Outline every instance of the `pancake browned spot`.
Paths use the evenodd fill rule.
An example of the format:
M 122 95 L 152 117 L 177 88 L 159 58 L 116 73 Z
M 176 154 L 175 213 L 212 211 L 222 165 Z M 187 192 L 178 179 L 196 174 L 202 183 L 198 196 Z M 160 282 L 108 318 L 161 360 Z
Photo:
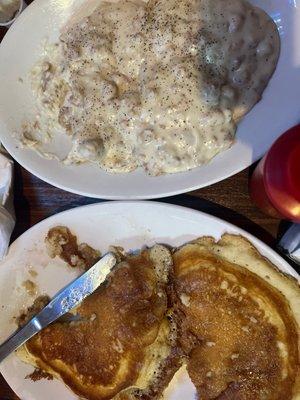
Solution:
M 225 234 L 217 244 L 212 238 L 202 238 L 179 249 L 174 253 L 175 290 L 181 338 L 179 342 L 188 357 L 188 372 L 202 400 L 284 400 L 298 399 L 300 395 L 299 386 L 299 349 L 300 293 L 298 283 L 277 271 L 273 265 L 261 256 L 247 240 L 239 236 Z
M 168 248 L 158 245 L 135 256 L 126 256 L 126 261 L 120 262 L 110 276 L 106 287 L 102 287 L 89 297 L 75 310 L 80 319 L 69 323 L 57 322 L 46 328 L 27 343 L 21 356 L 43 370 L 61 379 L 77 394 L 91 400 L 110 399 L 117 395 L 127 399 L 146 396 L 152 391 L 154 400 L 166 386 L 165 375 L 171 380 L 172 374 L 163 373 L 166 360 L 172 355 L 172 328 L 167 318 L 167 297 L 166 290 L 172 258 Z

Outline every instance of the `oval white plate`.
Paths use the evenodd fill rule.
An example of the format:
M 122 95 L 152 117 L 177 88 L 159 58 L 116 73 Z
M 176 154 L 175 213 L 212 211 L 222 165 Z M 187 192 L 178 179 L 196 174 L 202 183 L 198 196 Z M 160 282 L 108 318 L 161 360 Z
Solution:
M 281 55 L 277 69 L 261 101 L 249 114 L 239 126 L 236 142 L 231 149 L 219 155 L 209 164 L 184 173 L 158 177 L 149 177 L 142 171 L 119 175 L 109 174 L 92 165 L 72 166 L 65 166 L 56 161 L 45 160 L 30 150 L 20 149 L 12 133 L 18 132 L 23 121 L 33 116 L 35 111 L 34 99 L 30 87 L 27 74 L 41 54 L 41 46 L 46 37 L 52 42 L 58 38 L 60 29 L 66 22 L 76 7 L 84 3 L 90 4 L 98 0 L 35 0 L 23 13 L 9 31 L 1 44 L 0 53 L 0 139 L 11 154 L 22 166 L 45 181 L 65 190 L 91 197 L 111 199 L 142 199 L 155 198 L 178 194 L 206 186 L 226 178 L 242 170 L 261 157 L 279 135 L 299 121 L 300 111 L 300 0 L 250 0 L 253 4 L 261 6 L 273 17 L 277 24 L 281 35 L 282 47 Z M 18 78 L 24 79 L 22 84 Z
M 26 307 L 33 301 L 22 286 L 22 282 L 28 279 L 34 280 L 40 289 L 40 293 L 46 293 L 52 296 L 75 277 L 76 271 L 68 267 L 64 263 L 57 260 L 51 260 L 45 251 L 44 238 L 49 228 L 59 225 L 66 225 L 77 235 L 80 241 L 88 243 L 103 252 L 107 251 L 109 245 L 117 245 L 122 246 L 127 250 L 140 248 L 146 245 L 150 246 L 157 242 L 177 246 L 203 235 L 213 236 L 217 239 L 225 232 L 242 234 L 250 240 L 258 249 L 262 253 L 283 271 L 299 278 L 296 272 L 278 255 L 267 246 L 251 235 L 232 225 L 221 220 L 203 213 L 185 208 L 166 204 L 149 202 L 108 202 L 81 207 L 54 215 L 33 227 L 16 240 L 11 246 L 7 257 L 0 265 L 0 342 L 4 340 L 16 327 L 12 318 L 17 315 L 22 307 Z M 78 400 L 75 395 L 59 381 L 49 381 L 43 380 L 34 383 L 24 377 L 32 372 L 32 368 L 22 362 L 13 354 L 0 365 L 0 371 L 12 388 L 22 400 Z M 183 390 L 188 400 L 193 398 L 193 387 L 183 372 L 183 377 L 179 377 L 179 382 L 169 389 L 165 400 L 181 400 Z M 33 279 L 29 272 L 31 268 L 38 272 L 37 278 Z

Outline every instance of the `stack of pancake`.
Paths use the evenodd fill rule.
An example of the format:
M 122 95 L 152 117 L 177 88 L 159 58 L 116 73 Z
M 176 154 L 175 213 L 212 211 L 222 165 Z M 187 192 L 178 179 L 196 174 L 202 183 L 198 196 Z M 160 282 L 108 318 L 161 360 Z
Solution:
M 72 312 L 77 315 L 74 321 L 60 321 L 53 324 L 31 339 L 18 353 L 22 359 L 62 380 L 81 398 L 99 400 L 159 399 L 175 373 L 184 364 L 201 400 L 300 400 L 299 342 L 300 308 L 300 289 L 296 281 L 280 272 L 252 246 L 250 242 L 241 236 L 226 234 L 217 242 L 211 237 L 202 237 L 177 249 L 171 249 L 160 244 L 134 255 L 127 255 L 116 249 L 120 263 L 109 277 L 106 285 L 100 288 Z M 52 230 L 47 237 L 48 249 L 50 236 L 52 249 L 58 236 L 61 244 L 50 255 L 67 259 L 65 249 L 78 252 L 77 243 L 72 234 L 73 249 L 68 245 L 68 235 L 72 235 L 65 227 L 63 241 L 61 226 L 56 232 Z

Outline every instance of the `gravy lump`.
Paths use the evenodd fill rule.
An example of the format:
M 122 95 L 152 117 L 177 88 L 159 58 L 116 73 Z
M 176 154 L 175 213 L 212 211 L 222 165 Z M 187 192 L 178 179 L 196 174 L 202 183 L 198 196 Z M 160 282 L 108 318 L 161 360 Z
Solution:
M 64 129 L 72 139 L 72 148 L 64 162 L 69 163 L 93 162 L 109 172 L 130 172 L 141 166 L 151 175 L 157 175 L 185 171 L 206 163 L 221 151 L 228 149 L 233 143 L 238 122 L 259 100 L 276 66 L 279 53 L 279 37 L 275 24 L 266 13 L 243 0 L 151 0 L 147 3 L 137 0 L 121 0 L 117 2 L 104 2 L 91 14 L 63 32 L 58 43 L 35 70 L 36 89 L 41 111 L 37 131 L 47 130 L 47 137 L 51 136 L 51 127 L 42 121 L 52 119 L 52 124 Z M 42 140 L 40 136 L 35 142 L 37 148 Z M 34 136 L 30 133 L 31 145 Z

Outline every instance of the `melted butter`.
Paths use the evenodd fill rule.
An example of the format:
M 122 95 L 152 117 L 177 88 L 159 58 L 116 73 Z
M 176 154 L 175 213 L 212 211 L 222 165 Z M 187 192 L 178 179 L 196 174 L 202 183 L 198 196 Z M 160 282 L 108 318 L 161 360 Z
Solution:
M 92 14 L 64 32 L 54 53 L 50 52 L 35 75 L 41 83 L 38 88 L 39 101 L 42 105 L 40 123 L 43 127 L 43 120 L 52 119 L 72 137 L 73 145 L 65 163 L 93 161 L 106 170 L 114 172 L 128 172 L 142 166 L 151 175 L 185 171 L 208 162 L 217 154 L 231 146 L 234 139 L 237 121 L 254 106 L 259 99 L 276 65 L 279 51 L 279 40 L 275 25 L 266 14 L 243 0 L 228 0 L 225 6 L 223 0 L 152 0 L 148 3 L 122 0 L 116 3 L 103 2 Z

